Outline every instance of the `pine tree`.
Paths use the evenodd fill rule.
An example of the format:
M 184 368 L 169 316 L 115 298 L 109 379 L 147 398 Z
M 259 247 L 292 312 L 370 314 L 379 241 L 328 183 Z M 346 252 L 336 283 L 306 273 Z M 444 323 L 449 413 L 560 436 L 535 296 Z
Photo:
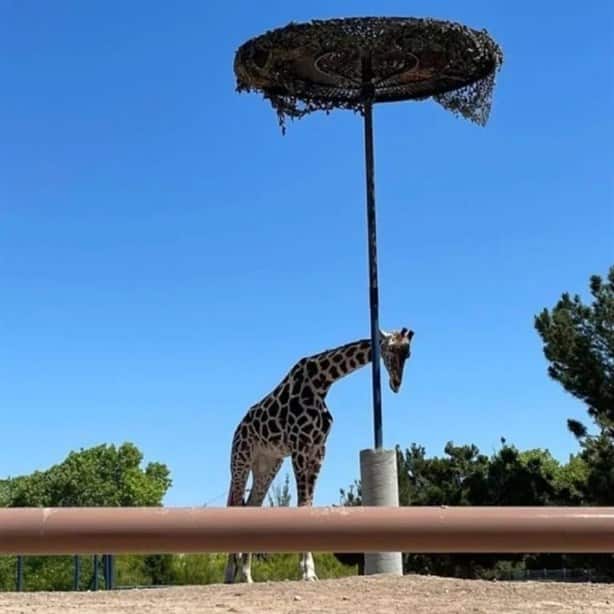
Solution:
M 611 266 L 606 282 L 596 274 L 590 278 L 590 291 L 593 298 L 592 304 L 586 306 L 578 295 L 572 297 L 565 292 L 552 310 L 544 309 L 535 319 L 535 326 L 544 343 L 543 351 L 549 363 L 548 374 L 562 385 L 564 389 L 587 404 L 589 414 L 601 431 L 605 431 L 610 437 L 614 436 L 614 266 Z M 568 427 L 580 440 L 587 435 L 586 425 L 574 420 L 568 420 Z

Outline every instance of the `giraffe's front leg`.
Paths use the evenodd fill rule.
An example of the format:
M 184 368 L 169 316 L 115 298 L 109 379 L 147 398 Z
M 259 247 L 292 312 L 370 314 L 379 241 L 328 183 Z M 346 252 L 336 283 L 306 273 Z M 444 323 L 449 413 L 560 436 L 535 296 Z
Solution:
M 251 572 L 251 553 L 242 553 L 241 558 L 241 562 L 240 573 L 239 577 L 241 582 L 253 583 L 253 580 Z
M 314 581 L 318 580 L 315 570 L 315 566 L 312 554 L 311 552 L 304 552 L 306 553 L 301 553 L 300 557 L 299 568 L 301 572 L 302 579 L 306 581 Z
M 253 579 L 251 573 L 251 553 L 233 553 L 228 555 L 227 564 L 226 564 L 224 580 L 225 583 L 234 583 L 238 575 L 238 581 L 241 582 L 253 583 Z
M 237 569 L 237 554 L 232 553 L 228 555 L 225 571 L 224 578 L 224 582 L 228 584 L 234 583 L 236 577 Z
M 298 506 L 311 506 L 313 501 L 313 494 L 324 456 L 324 446 L 320 448 L 311 450 L 293 455 L 292 459 L 297 487 Z M 299 567 L 303 580 L 310 581 L 318 580 L 315 569 L 313 557 L 311 552 L 305 552 L 300 555 Z

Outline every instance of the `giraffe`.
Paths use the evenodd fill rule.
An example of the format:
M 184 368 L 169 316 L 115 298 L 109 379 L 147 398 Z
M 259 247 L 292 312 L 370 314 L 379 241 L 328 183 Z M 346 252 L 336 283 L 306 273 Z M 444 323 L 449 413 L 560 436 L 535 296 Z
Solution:
M 268 490 L 286 457 L 291 457 L 297 492 L 298 506 L 312 506 L 315 484 L 324 458 L 326 441 L 333 419 L 325 403 L 326 395 L 334 382 L 371 362 L 371 339 L 362 339 L 299 360 L 274 390 L 249 409 L 234 432 L 231 455 L 231 481 L 227 506 L 261 506 Z M 410 345 L 414 332 L 403 327 L 400 331 L 380 332 L 379 337 L 381 356 L 389 376 L 389 386 L 395 394 L 400 390 L 405 362 L 410 355 Z M 250 553 L 231 553 L 228 557 L 225 573 L 225 582 L 234 583 L 238 572 L 240 581 L 252 582 Z M 317 580 L 312 554 L 306 551 L 300 555 L 300 570 L 303 580 Z M 252 475 L 251 491 L 245 502 L 244 495 L 250 471 Z

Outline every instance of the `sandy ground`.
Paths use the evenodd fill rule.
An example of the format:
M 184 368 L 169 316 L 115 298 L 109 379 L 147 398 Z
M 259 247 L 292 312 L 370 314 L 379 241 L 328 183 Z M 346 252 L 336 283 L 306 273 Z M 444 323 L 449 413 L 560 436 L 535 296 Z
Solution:
M 312 613 L 401 613 L 405 614 L 474 613 L 497 614 L 522 612 L 543 613 L 614 613 L 614 585 L 528 582 L 492 582 L 448 579 L 419 576 L 392 577 L 388 576 L 370 576 L 321 581 L 312 583 L 294 582 L 261 583 L 252 585 L 212 585 L 201 587 L 180 587 L 160 589 L 139 589 L 91 593 L 0 593 L 0 613 L 5 614 L 28 613 L 135 613 L 243 613 L 247 614 Z

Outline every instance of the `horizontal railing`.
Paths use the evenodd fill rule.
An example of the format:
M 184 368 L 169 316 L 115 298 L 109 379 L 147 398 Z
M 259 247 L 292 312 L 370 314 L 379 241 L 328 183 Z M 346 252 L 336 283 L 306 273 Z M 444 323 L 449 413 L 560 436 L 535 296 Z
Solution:
M 298 552 L 302 551 L 452 553 L 529 553 L 534 552 L 585 553 L 614 552 L 614 507 L 364 507 L 262 508 L 235 507 L 228 508 L 0 508 L 0 554 L 90 554 L 102 552 L 141 554 L 207 552 Z

